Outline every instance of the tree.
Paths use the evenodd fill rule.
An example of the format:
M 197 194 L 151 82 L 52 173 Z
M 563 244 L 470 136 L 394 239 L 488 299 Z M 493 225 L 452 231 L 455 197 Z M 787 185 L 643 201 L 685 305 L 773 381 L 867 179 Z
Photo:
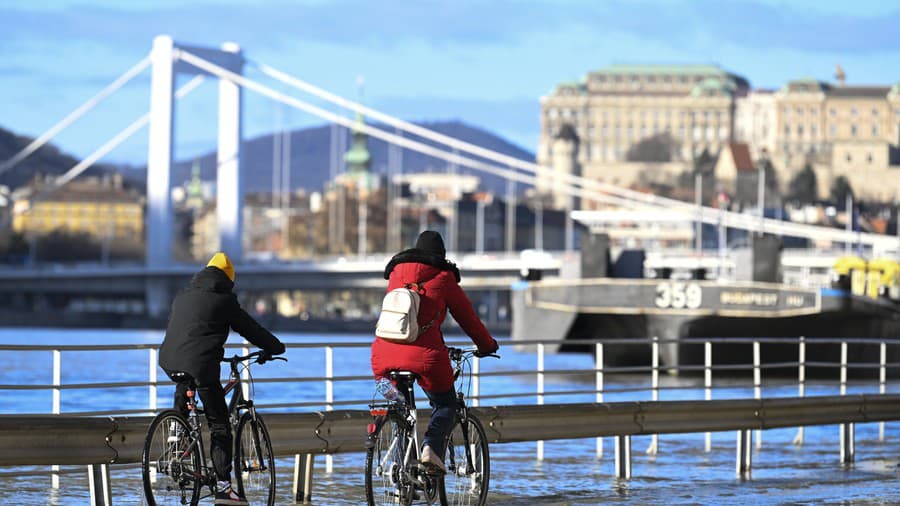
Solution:
M 788 197 L 794 201 L 803 204 L 808 204 L 813 203 L 817 200 L 818 194 L 817 177 L 811 165 L 807 163 L 802 170 L 795 175 L 789 184 Z
M 626 160 L 632 162 L 670 162 L 673 158 L 673 153 L 677 153 L 679 147 L 677 141 L 667 133 L 660 133 L 643 139 L 630 147 L 626 154 Z
M 848 195 L 853 197 L 854 193 L 848 179 L 842 175 L 835 178 L 832 182 L 830 189 L 830 197 L 832 202 L 839 207 L 844 205 Z

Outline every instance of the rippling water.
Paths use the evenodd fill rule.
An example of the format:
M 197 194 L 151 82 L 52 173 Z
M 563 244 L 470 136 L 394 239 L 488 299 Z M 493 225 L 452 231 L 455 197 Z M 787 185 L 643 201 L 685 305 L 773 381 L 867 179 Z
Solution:
M 900 504 L 896 467 L 900 456 L 900 422 L 887 424 L 885 441 L 879 441 L 879 424 L 859 424 L 856 429 L 856 463 L 844 467 L 839 462 L 838 426 L 807 427 L 802 447 L 791 444 L 798 429 L 777 429 L 762 432 L 762 448 L 754 449 L 752 474 L 741 479 L 735 476 L 735 432 L 714 433 L 712 452 L 704 452 L 704 434 L 662 435 L 657 456 L 646 453 L 651 437 L 635 437 L 632 441 L 632 480 L 615 479 L 612 438 L 605 439 L 603 458 L 596 459 L 596 439 L 545 442 L 545 460 L 536 461 L 536 443 L 493 444 L 490 503 L 498 505 L 681 504 Z M 0 469 L 0 505 L 83 505 L 89 501 L 87 475 L 85 467 L 62 467 L 62 489 L 52 492 L 46 466 Z M 147 380 L 147 351 L 118 352 L 63 352 L 62 383 Z M 363 480 L 364 455 L 360 453 L 334 456 L 334 473 L 325 473 L 325 457 L 317 457 L 312 503 L 322 505 L 354 505 L 364 503 Z M 80 331 L 0 329 L 0 344 L 120 344 L 159 343 L 162 332 L 120 331 Z M 147 387 L 62 391 L 62 411 L 138 408 L 147 405 Z M 6 352 L 0 353 L 0 384 L 51 383 L 53 358 L 49 352 Z M 324 374 L 324 350 L 290 349 L 287 354 L 290 362 L 255 368 L 255 377 L 315 376 Z M 256 398 L 259 404 L 324 399 L 324 385 L 257 383 Z M 0 414 L 49 412 L 52 400 L 50 392 L 1 391 Z M 141 504 L 140 472 L 137 466 L 114 466 L 111 473 L 115 504 Z M 368 349 L 335 349 L 335 375 L 368 375 Z M 532 370 L 537 360 L 533 354 L 514 352 L 506 345 L 500 361 L 482 361 L 482 371 Z M 483 377 L 482 393 L 533 392 L 536 380 L 532 375 L 511 378 Z M 661 400 L 702 399 L 704 392 L 697 379 L 664 377 L 664 385 L 680 388 L 660 393 Z M 581 375 L 550 375 L 546 380 L 546 391 L 583 389 L 593 381 L 593 373 Z M 714 398 L 752 397 L 754 391 L 748 381 L 715 379 Z M 278 504 L 291 504 L 293 459 L 278 460 Z M 571 370 L 591 367 L 591 356 L 566 354 L 546 357 L 546 368 Z M 336 401 L 371 397 L 371 381 L 335 384 Z M 366 342 L 367 336 L 281 335 L 286 342 Z M 607 389 L 649 385 L 649 378 L 641 376 L 607 377 Z M 764 385 L 763 396 L 792 396 L 797 386 L 773 380 Z M 807 395 L 834 395 L 839 393 L 837 382 L 820 381 L 807 386 Z M 605 401 L 650 400 L 650 390 L 606 395 Z M 546 402 L 592 402 L 593 394 L 547 397 Z M 850 385 L 848 393 L 877 392 L 877 384 L 861 382 Z M 535 397 L 490 400 L 492 404 L 535 403 Z M 170 404 L 172 388 L 159 388 L 158 401 L 161 407 Z M 900 390 L 889 384 L 890 393 Z

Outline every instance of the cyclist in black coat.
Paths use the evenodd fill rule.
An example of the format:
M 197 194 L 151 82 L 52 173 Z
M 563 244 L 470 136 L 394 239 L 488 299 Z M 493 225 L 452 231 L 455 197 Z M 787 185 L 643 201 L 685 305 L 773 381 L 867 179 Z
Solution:
M 284 345 L 270 332 L 259 324 L 242 308 L 232 290 L 234 286 L 234 267 L 226 254 L 216 253 L 205 268 L 193 276 L 189 285 L 176 296 L 173 302 L 165 337 L 160 350 L 159 362 L 164 371 L 177 383 L 175 395 L 175 409 L 187 417 L 186 396 L 190 379 L 179 381 L 172 376 L 185 372 L 197 383 L 197 391 L 203 403 L 211 434 L 211 455 L 218 482 L 215 504 L 240 506 L 248 504 L 232 490 L 230 484 L 233 440 L 229 424 L 225 395 L 220 379 L 220 364 L 224 354 L 224 346 L 231 328 L 270 355 L 282 354 L 285 350 Z

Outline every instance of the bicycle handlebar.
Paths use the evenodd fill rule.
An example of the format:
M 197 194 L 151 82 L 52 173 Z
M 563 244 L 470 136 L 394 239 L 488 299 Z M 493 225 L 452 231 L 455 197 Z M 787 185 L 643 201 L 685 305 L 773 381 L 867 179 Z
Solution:
M 490 357 L 499 359 L 501 356 L 495 353 L 485 354 L 479 354 L 477 347 L 462 348 L 448 347 L 451 360 L 458 362 L 461 361 L 464 357 L 473 356 L 481 358 Z
M 235 355 L 231 357 L 222 359 L 222 362 L 234 364 L 255 358 L 257 363 L 262 364 L 268 361 L 275 360 L 280 360 L 287 361 L 286 357 L 274 357 L 263 351 L 256 351 L 244 356 Z

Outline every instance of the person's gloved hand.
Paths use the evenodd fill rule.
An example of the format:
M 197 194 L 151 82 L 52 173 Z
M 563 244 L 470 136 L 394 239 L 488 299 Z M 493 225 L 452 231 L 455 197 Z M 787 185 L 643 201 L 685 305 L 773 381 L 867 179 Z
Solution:
M 259 356 L 257 358 L 256 362 L 259 364 L 263 364 L 273 359 L 273 355 L 265 351 L 261 351 Z
M 499 344 L 495 339 L 494 341 L 494 346 L 492 350 L 487 352 L 483 352 L 479 350 L 473 353 L 474 355 L 475 356 L 480 358 L 494 354 L 499 350 Z

